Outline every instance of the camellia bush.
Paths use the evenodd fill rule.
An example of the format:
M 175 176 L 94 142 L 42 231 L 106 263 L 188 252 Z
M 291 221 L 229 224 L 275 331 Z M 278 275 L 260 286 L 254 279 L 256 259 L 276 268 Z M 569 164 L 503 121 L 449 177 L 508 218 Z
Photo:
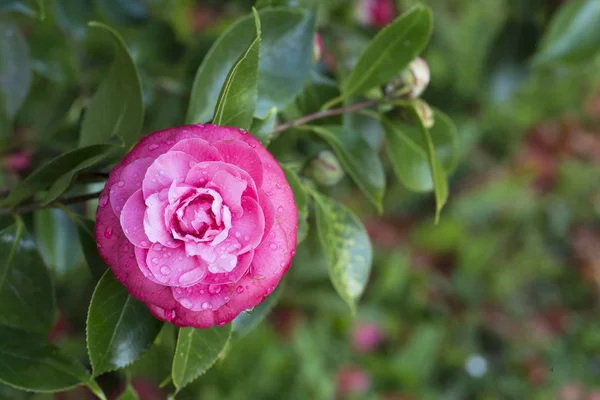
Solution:
M 318 381 L 321 361 L 312 343 L 325 334 L 300 330 L 294 344 L 304 366 L 296 378 L 262 321 L 281 305 L 288 311 L 276 317 L 284 335 L 288 325 L 297 326 L 297 308 L 307 306 L 317 316 L 333 313 L 353 320 L 368 287 L 373 265 L 386 264 L 372 284 L 382 303 L 405 282 L 396 275 L 405 272 L 402 256 L 374 254 L 372 240 L 385 235 L 385 226 L 362 221 L 380 220 L 397 207 L 396 197 L 423 202 L 427 222 L 420 229 L 421 244 L 436 247 L 436 232 L 486 201 L 453 204 L 453 217 L 444 221 L 450 180 L 465 154 L 473 148 L 472 121 L 456 110 L 480 101 L 488 131 L 502 131 L 509 115 L 524 129 L 549 113 L 546 108 L 523 110 L 518 104 L 528 103 L 528 85 L 538 95 L 545 82 L 570 78 L 559 66 L 580 62 L 595 51 L 597 32 L 574 22 L 591 14 L 600 20 L 592 2 L 574 1 L 550 15 L 538 50 L 525 53 L 540 75 L 521 76 L 520 63 L 484 65 L 485 53 L 475 45 L 462 51 L 458 26 L 447 22 L 451 13 L 437 2 L 281 0 L 212 2 L 76 0 L 0 1 L 0 148 L 4 170 L 0 177 L 0 395 L 10 399 L 47 398 L 48 393 L 87 398 L 330 398 L 365 394 L 371 382 L 363 371 L 351 366 L 341 370 L 335 391 L 332 383 L 310 384 Z M 483 29 L 483 14 L 494 31 L 480 33 L 497 47 L 512 30 L 495 20 L 491 4 L 470 6 L 471 24 L 459 25 Z M 262 395 L 259 389 L 236 388 L 245 372 L 256 381 L 298 379 L 306 393 Z M 363 323 L 353 332 L 356 353 L 369 353 L 385 339 L 379 323 Z M 397 376 L 424 374 L 434 353 L 416 352 L 394 360 Z M 413 338 L 435 352 L 444 337 L 433 325 L 422 327 Z M 232 373 L 240 359 L 270 360 L 262 376 L 251 371 Z M 491 85 L 489 101 L 477 97 L 484 70 L 498 86 Z M 440 94 L 449 81 L 456 85 L 451 101 Z M 218 385 L 230 387 L 232 397 L 219 397 Z M 455 123 L 445 112 L 459 115 L 460 139 Z M 440 10 L 443 24 L 438 32 L 436 10 Z M 501 102 L 504 97 L 523 96 L 511 103 Z M 573 78 L 588 83 L 586 71 Z M 421 98 L 432 85 L 432 100 Z M 471 358 L 471 370 L 483 362 Z

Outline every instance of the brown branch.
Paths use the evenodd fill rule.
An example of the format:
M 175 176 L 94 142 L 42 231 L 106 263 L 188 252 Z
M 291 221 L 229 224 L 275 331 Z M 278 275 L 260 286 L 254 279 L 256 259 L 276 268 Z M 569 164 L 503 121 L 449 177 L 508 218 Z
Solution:
M 335 109 L 320 111 L 280 125 L 275 128 L 272 133 L 275 134 L 279 133 L 291 128 L 306 124 L 315 120 L 355 112 L 378 104 L 380 100 L 370 100 Z
M 0 216 L 8 215 L 14 212 L 19 214 L 23 214 L 46 208 L 53 207 L 55 203 L 52 203 L 45 205 L 39 202 L 34 202 L 36 203 L 24 204 L 13 209 L 9 208 L 0 208 Z M 101 192 L 93 193 L 82 195 L 65 198 L 56 202 L 63 205 L 67 205 L 72 204 L 83 202 L 97 198 Z

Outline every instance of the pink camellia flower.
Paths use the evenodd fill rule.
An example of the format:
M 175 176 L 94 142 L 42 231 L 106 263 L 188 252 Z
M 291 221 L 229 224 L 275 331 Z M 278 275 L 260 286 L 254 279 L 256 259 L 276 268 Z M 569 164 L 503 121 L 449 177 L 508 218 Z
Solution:
M 156 317 L 179 326 L 205 328 L 230 322 L 242 311 L 256 306 L 273 291 L 290 265 L 296 247 L 297 213 L 292 191 L 275 159 L 254 137 L 239 129 L 212 125 L 191 125 L 155 132 L 142 140 L 112 171 L 99 200 L 95 233 L 99 251 L 116 277 L 134 297 L 144 302 Z
M 358 0 L 355 7 L 355 17 L 361 25 L 378 28 L 383 27 L 391 22 L 395 18 L 396 12 L 395 4 L 393 0 Z
M 380 345 L 384 338 L 384 334 L 381 328 L 376 323 L 360 322 L 355 325 L 352 334 L 352 345 L 356 352 L 363 353 L 367 353 L 374 350 Z

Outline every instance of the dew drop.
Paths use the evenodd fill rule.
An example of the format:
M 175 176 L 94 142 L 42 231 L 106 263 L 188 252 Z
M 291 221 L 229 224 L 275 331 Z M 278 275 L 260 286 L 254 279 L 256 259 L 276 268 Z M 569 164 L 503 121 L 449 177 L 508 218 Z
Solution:
M 160 270 L 161 274 L 166 275 L 170 274 L 171 270 L 168 266 L 165 265 L 160 268 Z
M 192 301 L 191 300 L 186 298 L 181 298 L 183 299 L 179 300 L 180 304 L 184 307 L 190 309 L 193 305 Z
M 276 250 L 278 246 L 277 245 L 276 243 L 272 242 L 270 244 L 270 248 L 274 250 Z
M 270 238 L 275 238 L 275 236 L 276 236 L 274 231 L 271 231 L 271 233 L 269 235 Z
M 198 292 L 200 292 L 200 294 L 204 294 L 206 292 L 202 289 Z
M 244 289 L 243 286 L 239 285 L 241 286 L 239 286 L 236 288 L 236 292 L 239 294 L 243 293 Z
M 110 239 L 112 235 L 113 231 L 112 233 L 112 228 L 107 228 L 104 233 L 105 238 Z
M 281 267 L 283 267 L 287 264 L 283 261 L 281 261 L 280 264 Z
M 105 207 L 107 205 L 108 201 L 108 196 L 104 196 L 106 195 L 99 197 L 99 206 L 101 207 Z
M 129 229 L 126 228 L 124 231 L 126 234 L 129 234 Z
M 155 150 L 160 146 L 156 144 L 153 144 L 149 146 L 149 150 L 153 151 L 154 150 Z
M 209 285 L 209 289 L 208 287 L 209 293 L 214 294 L 218 294 L 222 291 L 222 287 L 217 285 Z
M 201 307 L 203 308 L 201 309 L 207 310 L 212 308 L 212 305 L 208 302 L 204 302 Z
M 244 240 L 247 241 L 251 238 L 247 235 L 245 237 L 244 235 Z
M 125 182 L 121 180 L 117 183 L 118 188 L 119 187 L 123 187 L 125 184 Z
M 154 246 L 154 250 L 157 251 L 161 251 L 163 248 L 163 246 L 159 244 L 157 244 Z
M 225 296 L 224 299 L 225 301 L 229 301 L 230 299 L 230 297 L 229 296 Z
M 235 232 L 235 237 L 238 238 L 241 236 L 241 233 L 238 231 Z
M 158 265 L 158 260 L 159 262 L 158 258 L 153 258 L 152 261 L 152 263 L 156 265 L 157 263 Z
M 146 241 L 144 240 L 140 242 L 141 245 L 145 247 L 149 245 L 150 244 Z
M 283 212 L 283 207 L 281 206 L 278 207 L 278 212 L 281 212 L 279 213 Z
M 277 182 L 276 187 L 279 189 L 281 189 L 281 185 L 278 183 Z

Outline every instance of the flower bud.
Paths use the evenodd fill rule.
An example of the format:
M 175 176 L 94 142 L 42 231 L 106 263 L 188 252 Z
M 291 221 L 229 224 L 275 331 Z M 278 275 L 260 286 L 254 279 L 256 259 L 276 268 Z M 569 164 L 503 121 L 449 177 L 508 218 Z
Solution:
M 355 4 L 355 10 L 354 8 L 355 17 L 359 24 L 370 27 L 381 28 L 390 23 L 394 18 L 396 14 L 396 8 L 393 0 L 358 0 Z
M 418 98 L 424 91 L 427 87 L 430 81 L 430 71 L 428 65 L 425 60 L 419 57 L 411 62 L 407 69 L 402 72 L 399 77 L 388 83 L 385 88 L 386 95 L 393 97 L 399 97 Z
M 317 63 L 321 58 L 322 57 L 324 48 L 322 39 L 320 34 L 316 33 L 314 38 L 313 51 L 313 63 Z
M 309 168 L 309 175 L 319 184 L 325 186 L 332 186 L 338 183 L 343 178 L 345 173 L 339 161 L 333 152 L 328 150 L 324 150 L 319 153 L 317 157 L 311 161 Z
M 433 112 L 428 104 L 424 100 L 416 99 L 416 110 L 423 123 L 424 127 L 428 129 L 433 128 L 435 120 Z
M 2 161 L 2 166 L 10 171 L 21 171 L 27 169 L 31 163 L 31 159 L 30 155 L 26 152 L 19 152 L 13 153 L 4 157 Z
M 360 322 L 355 325 L 352 334 L 352 345 L 356 352 L 361 353 L 368 353 L 376 349 L 380 345 L 384 338 L 384 334 L 381 328 L 376 323 Z
M 371 378 L 367 372 L 360 368 L 352 365 L 344 365 L 339 369 L 337 376 L 337 390 L 338 396 L 344 398 L 344 397 L 360 395 L 368 391 L 371 385 Z

